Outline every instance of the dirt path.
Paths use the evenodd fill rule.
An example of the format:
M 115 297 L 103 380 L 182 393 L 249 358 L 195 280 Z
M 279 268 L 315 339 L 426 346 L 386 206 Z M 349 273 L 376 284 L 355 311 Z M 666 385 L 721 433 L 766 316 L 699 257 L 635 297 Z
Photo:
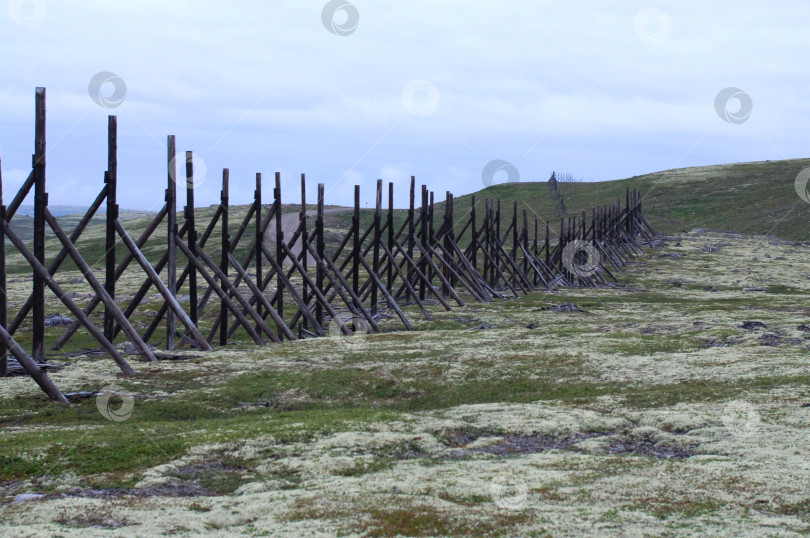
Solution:
M 282 214 L 281 221 L 282 228 L 285 240 L 288 241 L 292 238 L 300 223 L 300 212 Z M 268 226 L 265 232 L 265 243 L 270 251 L 275 253 L 276 245 L 276 226 L 274 217 Z M 324 215 L 352 211 L 351 207 L 330 207 L 324 209 Z M 291 249 L 294 255 L 297 256 L 301 253 L 302 245 L 301 238 L 299 237 L 294 244 Z M 288 267 L 292 266 L 292 262 L 285 256 L 283 266 Z M 307 217 L 316 215 L 317 210 L 313 209 L 306 212 Z

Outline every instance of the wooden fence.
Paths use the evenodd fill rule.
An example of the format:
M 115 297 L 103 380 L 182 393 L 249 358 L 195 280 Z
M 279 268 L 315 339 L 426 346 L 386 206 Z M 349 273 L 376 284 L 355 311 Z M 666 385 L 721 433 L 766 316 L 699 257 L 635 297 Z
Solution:
M 53 343 L 51 349 L 60 349 L 83 327 L 127 376 L 135 372 L 114 342 L 121 331 L 144 361 L 159 360 L 149 343 L 165 328 L 165 349 L 172 350 L 183 343 L 200 350 L 211 350 L 214 344 L 225 345 L 240 330 L 258 345 L 302 338 L 380 331 L 378 323 L 383 309 L 397 318 L 406 331 L 414 329 L 402 306 L 414 306 L 425 319 L 431 319 L 430 308 L 436 306 L 447 310 L 470 301 L 489 302 L 556 286 L 599 286 L 614 278 L 612 271 L 631 261 L 641 252 L 640 242 L 650 242 L 655 233 L 643 214 L 640 193 L 627 190 L 625 200 L 561 219 L 558 232 L 514 202 L 510 212 L 497 200 L 473 198 L 468 214 L 455 214 L 453 194 L 446 192 L 443 208 L 423 184 L 418 192 L 411 176 L 409 205 L 404 221 L 395 224 L 393 183 L 388 184 L 387 210 L 383 209 L 384 184 L 378 179 L 372 224 L 361 227 L 360 188 L 355 186 L 351 227 L 334 250 L 326 251 L 324 185 L 318 184 L 314 226 L 307 224 L 306 177 L 301 175 L 301 208 L 297 228 L 284 234 L 282 214 L 281 177 L 276 173 L 271 206 L 262 205 L 262 175 L 257 173 L 254 200 L 233 236 L 229 219 L 229 170 L 223 169 L 221 200 L 208 224 L 195 220 L 193 154 L 176 155 L 174 136 L 168 136 L 165 204 L 138 238 L 131 237 L 120 220 L 117 199 L 117 117 L 108 117 L 108 162 L 101 191 L 77 226 L 68 235 L 49 211 L 46 184 L 46 91 L 37 87 L 35 143 L 32 172 L 7 207 L 2 200 L 2 166 L 0 170 L 0 232 L 23 257 L 33 272 L 33 291 L 18 312 L 8 312 L 5 240 L 0 243 L 0 375 L 29 374 L 53 401 L 68 402 L 48 376 L 45 355 L 46 288 L 50 289 L 76 319 Z M 103 279 L 96 275 L 75 244 L 103 203 L 107 205 Z M 69 257 L 95 293 L 87 305 L 80 307 L 53 277 Z M 34 245 L 27 244 L 8 226 L 33 187 L 34 193 Z M 153 287 L 165 300 L 148 328 L 139 332 L 130 320 Z M 132 299 L 116 301 L 116 284 L 125 271 L 142 271 L 144 281 Z M 30 356 L 13 337 L 27 321 L 31 325 L 33 340 Z M 161 259 L 150 261 L 142 250 L 148 240 L 166 242 Z M 176 216 L 178 179 L 185 177 L 186 201 L 181 224 Z M 55 257 L 46 261 L 46 226 L 51 229 L 61 249 Z M 204 335 L 199 323 L 207 305 L 220 305 L 208 318 L 214 325 Z M 176 294 L 186 284 L 189 308 L 183 309 Z M 92 312 L 103 307 L 103 319 L 100 328 L 91 319 Z M 218 226 L 221 237 L 220 245 L 207 244 Z M 165 220 L 167 236 L 152 237 Z

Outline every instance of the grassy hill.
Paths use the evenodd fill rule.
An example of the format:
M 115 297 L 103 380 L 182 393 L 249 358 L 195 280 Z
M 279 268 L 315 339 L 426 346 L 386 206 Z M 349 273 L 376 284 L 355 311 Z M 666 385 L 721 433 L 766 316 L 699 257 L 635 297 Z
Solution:
M 810 205 L 799 199 L 794 186 L 795 178 L 803 168 L 810 166 L 810 159 L 788 160 L 730 164 L 669 170 L 615 181 L 584 183 L 560 183 L 560 192 L 565 202 L 568 215 L 576 215 L 593 207 L 621 199 L 624 204 L 625 188 L 638 189 L 643 193 L 645 214 L 658 231 L 667 233 L 698 228 L 774 235 L 784 238 L 800 240 L 810 239 Z M 545 182 L 495 185 L 477 192 L 477 206 L 483 207 L 485 197 L 502 199 L 502 210 L 511 216 L 513 200 L 518 200 L 519 213 L 528 208 L 531 220 L 535 214 L 559 227 L 559 214 Z M 456 198 L 456 214 L 464 214 L 469 210 L 471 195 Z

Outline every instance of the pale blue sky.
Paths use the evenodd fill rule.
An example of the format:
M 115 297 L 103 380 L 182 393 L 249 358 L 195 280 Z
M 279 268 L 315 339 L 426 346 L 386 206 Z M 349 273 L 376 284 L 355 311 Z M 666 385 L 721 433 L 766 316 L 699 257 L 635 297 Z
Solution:
M 617 1 L 392 2 L 353 0 L 345 10 L 357 9 L 358 27 L 341 31 L 347 12 L 337 11 L 332 34 L 323 22 L 324 1 L 114 1 L 0 0 L 0 49 L 3 61 L 0 83 L 0 148 L 7 201 L 28 173 L 33 149 L 34 87 L 48 87 L 48 186 L 52 204 L 88 204 L 101 187 L 106 163 L 106 115 L 119 116 L 119 203 L 128 208 L 158 209 L 164 200 L 166 135 L 176 134 L 179 150 L 194 150 L 208 170 L 198 190 L 199 205 L 217 202 L 222 167 L 231 168 L 233 204 L 250 201 L 256 172 L 264 173 L 266 198 L 271 197 L 273 172 L 282 171 L 285 202 L 298 202 L 300 172 L 307 173 L 312 201 L 317 181 L 326 183 L 328 204 L 350 204 L 352 184 L 361 183 L 364 203 L 372 204 L 374 180 L 395 181 L 398 206 L 406 204 L 409 175 L 440 193 L 466 194 L 482 188 L 481 170 L 495 158 L 513 163 L 524 180 L 546 180 L 552 168 L 591 180 L 609 180 L 683 166 L 808 156 L 809 121 L 806 21 L 810 19 L 810 3 L 796 1 L 675 2 Z M 92 77 L 102 71 L 114 73 L 127 84 L 125 98 L 115 110 L 102 107 L 87 94 Z M 728 86 L 742 89 L 754 105 L 746 122 L 723 121 L 715 108 L 715 97 Z M 727 110 L 733 114 L 740 103 L 732 98 Z M 105 85 L 101 96 L 112 95 L 113 85 Z

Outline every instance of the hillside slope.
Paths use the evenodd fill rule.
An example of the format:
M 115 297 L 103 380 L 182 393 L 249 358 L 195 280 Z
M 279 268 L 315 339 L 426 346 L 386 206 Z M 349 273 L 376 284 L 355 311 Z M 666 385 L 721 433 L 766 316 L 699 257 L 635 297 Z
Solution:
M 696 228 L 705 228 L 757 234 L 769 234 L 796 240 L 810 239 L 810 205 L 799 199 L 794 186 L 795 178 L 801 170 L 810 165 L 810 159 L 788 160 L 730 164 L 669 170 L 620 180 L 588 183 L 560 183 L 560 189 L 569 217 L 618 199 L 624 203 L 625 188 L 638 189 L 643 193 L 645 214 L 658 231 L 669 233 Z M 519 212 L 528 209 L 531 220 L 534 214 L 549 221 L 554 229 L 559 226 L 559 214 L 545 182 L 496 184 L 476 193 L 478 207 L 483 207 L 485 197 L 502 199 L 502 211 L 511 216 L 513 200 L 518 200 Z M 470 206 L 471 194 L 455 199 L 456 215 L 466 214 Z

